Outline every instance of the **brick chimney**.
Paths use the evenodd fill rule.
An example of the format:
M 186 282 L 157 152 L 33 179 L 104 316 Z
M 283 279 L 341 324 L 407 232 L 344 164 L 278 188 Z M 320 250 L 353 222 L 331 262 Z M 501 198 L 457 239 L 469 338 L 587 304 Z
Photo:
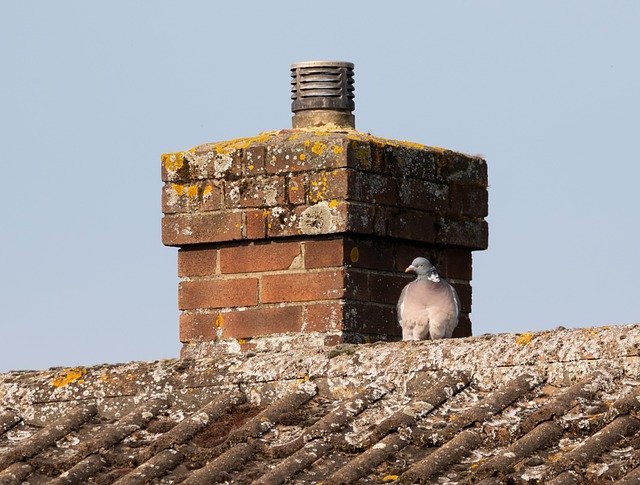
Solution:
M 402 288 L 410 279 L 402 270 L 417 256 L 427 256 L 456 287 L 462 303 L 462 315 L 454 336 L 470 336 L 472 251 L 487 248 L 488 231 L 485 219 L 488 207 L 486 162 L 480 158 L 411 142 L 384 139 L 356 131 L 353 114 L 353 64 L 342 62 L 313 61 L 292 65 L 293 129 L 265 132 L 254 137 L 204 144 L 185 151 L 162 155 L 163 244 L 178 247 L 180 330 L 183 356 L 207 356 L 207 349 L 223 344 L 244 348 L 271 348 L 301 341 L 323 344 L 400 339 L 401 333 L 395 317 L 395 304 Z

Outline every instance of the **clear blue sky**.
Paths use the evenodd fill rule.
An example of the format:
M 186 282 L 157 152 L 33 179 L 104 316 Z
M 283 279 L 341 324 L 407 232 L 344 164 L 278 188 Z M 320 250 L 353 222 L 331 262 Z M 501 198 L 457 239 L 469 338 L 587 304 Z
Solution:
M 486 156 L 490 179 L 490 249 L 474 254 L 474 330 L 475 334 L 639 322 L 638 274 L 640 138 L 640 1 L 573 1 L 321 2 L 173 2 L 155 1 L 67 2 L 2 2 L 0 101 L 1 176 L 0 303 L 2 308 L 0 370 L 152 359 L 178 355 L 176 249 L 162 247 L 160 239 L 160 154 L 211 141 L 222 140 L 290 126 L 289 64 L 317 58 L 353 61 L 356 66 L 356 126 L 362 131 Z

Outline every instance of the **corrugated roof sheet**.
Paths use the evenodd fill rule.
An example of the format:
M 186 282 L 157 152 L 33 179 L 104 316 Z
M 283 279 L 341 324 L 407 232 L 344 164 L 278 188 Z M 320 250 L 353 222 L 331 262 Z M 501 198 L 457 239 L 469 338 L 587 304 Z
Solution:
M 186 484 L 233 483 L 483 483 L 640 483 L 640 374 L 639 369 L 640 325 L 513 335 L 488 336 L 436 342 L 402 342 L 328 348 L 299 347 L 246 354 L 222 350 L 211 359 L 148 362 L 32 372 L 16 372 L 0 375 L 0 483 L 182 483 Z

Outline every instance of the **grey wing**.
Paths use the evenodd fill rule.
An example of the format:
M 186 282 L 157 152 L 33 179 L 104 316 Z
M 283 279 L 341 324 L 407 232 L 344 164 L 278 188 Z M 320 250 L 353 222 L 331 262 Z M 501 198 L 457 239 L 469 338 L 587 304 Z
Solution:
M 459 298 L 455 289 L 450 283 L 449 285 L 450 291 L 451 291 L 456 309 L 454 319 L 453 317 L 451 321 L 447 333 L 450 338 L 455 328 L 457 327 L 459 318 L 460 309 L 461 307 Z
M 407 289 L 407 287 L 410 285 L 406 285 L 403 289 L 398 300 L 397 307 L 396 305 L 397 317 L 398 325 L 402 327 L 402 322 L 403 308 L 405 296 Z

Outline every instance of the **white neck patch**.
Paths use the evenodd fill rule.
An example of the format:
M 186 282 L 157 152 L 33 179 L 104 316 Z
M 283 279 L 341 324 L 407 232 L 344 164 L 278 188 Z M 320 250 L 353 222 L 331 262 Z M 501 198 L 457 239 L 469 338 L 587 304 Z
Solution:
M 440 282 L 440 278 L 438 274 L 434 272 L 427 276 L 427 279 L 435 283 Z

